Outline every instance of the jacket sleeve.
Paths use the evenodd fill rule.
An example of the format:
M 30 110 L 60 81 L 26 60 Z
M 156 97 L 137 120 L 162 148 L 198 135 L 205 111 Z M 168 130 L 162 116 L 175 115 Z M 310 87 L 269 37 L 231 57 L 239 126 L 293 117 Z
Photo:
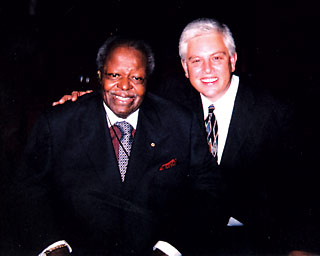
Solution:
M 36 123 L 28 139 L 21 166 L 18 171 L 17 177 L 19 192 L 18 190 L 19 197 L 17 201 L 20 211 L 18 214 L 17 221 L 19 228 L 21 246 L 20 251 L 28 255 L 30 253 L 35 255 L 39 254 L 43 249 L 54 242 L 63 239 L 58 233 L 56 226 L 54 225 L 53 206 L 50 199 L 50 192 L 47 185 L 50 178 L 50 172 L 52 168 L 52 137 L 48 120 L 47 115 L 43 114 Z

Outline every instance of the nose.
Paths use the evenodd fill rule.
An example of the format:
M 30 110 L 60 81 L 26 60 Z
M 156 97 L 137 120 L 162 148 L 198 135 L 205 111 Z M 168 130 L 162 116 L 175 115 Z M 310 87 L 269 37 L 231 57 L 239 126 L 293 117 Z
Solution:
M 118 86 L 120 89 L 126 91 L 126 90 L 130 90 L 132 87 L 131 83 L 129 78 L 123 78 L 120 82 Z
M 207 72 L 208 74 L 212 72 L 213 68 L 213 66 L 210 60 L 206 60 L 208 61 L 204 61 L 203 68 L 206 74 Z

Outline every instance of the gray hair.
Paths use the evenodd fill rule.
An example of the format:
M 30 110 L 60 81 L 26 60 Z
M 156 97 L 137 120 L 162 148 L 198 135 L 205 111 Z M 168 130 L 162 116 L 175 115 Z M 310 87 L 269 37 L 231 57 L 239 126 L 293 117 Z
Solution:
M 187 45 L 189 40 L 195 37 L 213 32 L 217 32 L 222 34 L 224 42 L 229 52 L 229 56 L 233 56 L 236 51 L 235 43 L 231 32 L 227 25 L 221 23 L 214 19 L 206 18 L 201 18 L 193 21 L 188 24 L 184 29 L 180 37 L 179 44 L 179 53 L 181 60 L 185 61 L 187 50 Z
M 97 55 L 96 61 L 97 69 L 101 72 L 103 72 L 103 69 L 107 58 L 114 49 L 120 46 L 126 46 L 131 47 L 141 52 L 146 58 L 147 62 L 146 69 L 146 74 L 148 78 L 153 72 L 155 65 L 155 61 L 153 52 L 151 48 L 145 41 L 131 37 L 123 36 L 110 36 L 104 43 L 100 48 Z

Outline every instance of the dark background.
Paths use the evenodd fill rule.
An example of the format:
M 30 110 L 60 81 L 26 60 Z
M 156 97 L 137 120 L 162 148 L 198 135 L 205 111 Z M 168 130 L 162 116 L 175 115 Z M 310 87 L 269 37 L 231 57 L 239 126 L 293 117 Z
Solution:
M 72 89 L 79 89 L 80 76 L 95 78 L 95 56 L 98 48 L 109 34 L 126 33 L 138 34 L 150 42 L 155 51 L 157 63 L 156 74 L 174 70 L 182 72 L 178 56 L 178 40 L 183 27 L 190 21 L 199 17 L 213 17 L 228 25 L 233 33 L 236 41 L 238 54 L 237 72 L 258 75 L 270 86 L 294 90 L 287 79 L 314 81 L 319 66 L 318 62 L 319 54 L 317 49 L 320 41 L 317 34 L 317 6 L 310 1 L 229 1 L 199 0 L 195 1 L 179 0 L 148 1 L 110 0 L 54 0 L 10 0 L 2 1 L 0 9 L 1 49 L 1 80 L 12 83 L 30 98 L 29 102 L 43 102 L 55 100 Z M 299 85 L 299 90 L 305 90 L 306 85 Z M 82 87 L 87 87 L 86 83 L 82 83 Z
M 304 164 L 309 171 L 305 172 L 312 181 L 319 152 L 318 143 L 318 89 L 319 52 L 320 38 L 318 34 L 318 9 L 316 1 L 282 1 L 278 0 L 260 1 L 170 0 L 155 1 L 113 0 L 7 0 L 0 2 L 0 139 L 1 181 L 0 185 L 1 203 L 0 229 L 4 234 L 11 229 L 10 209 L 14 209 L 14 192 L 12 180 L 24 146 L 27 135 L 34 121 L 42 111 L 54 101 L 74 90 L 84 90 L 96 87 L 95 59 L 98 48 L 109 35 L 122 33 L 139 35 L 148 41 L 154 49 L 156 60 L 156 68 L 153 81 L 156 86 L 158 78 L 166 74 L 174 74 L 183 75 L 178 54 L 178 40 L 184 26 L 193 19 L 201 17 L 215 18 L 229 26 L 235 38 L 238 53 L 237 74 L 255 76 L 267 86 L 282 96 L 287 97 L 299 108 L 303 126 L 301 151 L 304 155 Z M 0 237 L 1 242 L 7 240 Z M 88 78 L 90 82 L 84 82 Z
M 153 1 L 113 0 L 7 0 L 0 3 L 0 55 L 1 129 L 6 129 L 0 134 L 3 141 L 10 144 L 2 146 L 1 152 L 16 154 L 18 145 L 23 145 L 26 135 L 39 113 L 54 101 L 60 99 L 62 95 L 68 94 L 73 90 L 84 90 L 96 87 L 95 59 L 98 48 L 109 35 L 122 33 L 139 35 L 148 41 L 154 49 L 156 60 L 156 68 L 152 84 L 158 85 L 160 75 L 171 74 L 183 75 L 178 54 L 178 39 L 185 25 L 193 19 L 201 17 L 212 17 L 228 25 L 233 33 L 237 45 L 238 59 L 236 71 L 240 75 L 244 74 L 256 77 L 268 87 L 275 90 L 279 95 L 294 95 L 297 105 L 307 108 L 301 115 L 313 118 L 313 112 L 310 114 L 310 95 L 316 97 L 318 90 L 319 51 L 320 39 L 318 32 L 318 6 L 310 0 L 300 1 L 282 1 L 278 0 L 260 1 L 171 0 Z M 19 133 L 15 136 L 14 129 L 18 129 Z M 2 160 L 8 157 L 2 156 Z M 85 82 L 88 77 L 89 83 Z

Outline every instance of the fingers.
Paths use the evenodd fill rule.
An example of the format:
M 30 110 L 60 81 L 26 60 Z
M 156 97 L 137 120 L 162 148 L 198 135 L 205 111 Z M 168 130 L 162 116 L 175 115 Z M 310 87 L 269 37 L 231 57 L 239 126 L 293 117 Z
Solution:
M 79 94 L 79 96 L 85 95 L 86 94 L 91 93 L 94 91 L 92 90 L 88 90 L 86 91 L 82 91 L 78 92 Z
M 81 96 L 89 93 L 93 92 L 93 90 L 89 90 L 85 91 L 74 91 L 70 94 L 72 95 L 64 95 L 59 101 L 55 102 L 52 103 L 52 106 L 55 106 L 60 104 L 64 104 L 65 102 L 70 100 L 74 102 L 75 101 Z
M 53 102 L 52 106 L 61 105 L 59 104 L 64 104 L 66 101 L 71 100 L 72 100 L 73 95 L 72 97 L 72 95 L 64 95 L 59 101 L 55 102 Z M 74 101 L 77 99 L 73 100 Z
M 73 91 L 71 97 L 71 99 L 73 102 L 77 100 L 78 98 L 79 95 L 80 97 L 80 92 L 78 91 Z
M 71 100 L 74 101 L 76 101 L 78 98 L 79 97 L 89 93 L 93 92 L 93 90 L 88 90 L 86 91 L 73 91 L 72 94 Z

